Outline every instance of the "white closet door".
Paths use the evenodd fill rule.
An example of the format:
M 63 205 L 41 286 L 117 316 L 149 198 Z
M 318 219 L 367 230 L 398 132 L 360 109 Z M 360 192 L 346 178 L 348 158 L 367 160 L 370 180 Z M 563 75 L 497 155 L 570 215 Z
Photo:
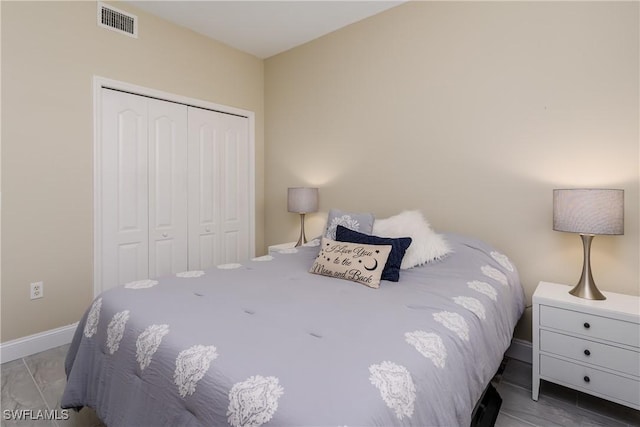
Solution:
M 189 269 L 205 269 L 218 264 L 243 261 L 249 258 L 249 185 L 248 119 L 231 115 L 193 107 L 189 107 L 188 117 L 189 125 L 189 227 Z
M 248 121 L 245 117 L 223 114 L 222 123 L 222 140 L 220 156 L 221 161 L 221 211 L 220 220 L 221 234 L 223 241 L 222 263 L 243 261 L 249 258 L 249 184 L 248 180 L 249 174 L 248 170 L 249 164 L 248 158 L 249 154 L 248 147 Z
M 100 165 L 102 171 L 101 180 L 101 240 L 102 244 L 101 281 L 104 290 L 135 280 L 148 278 L 148 235 L 149 231 L 148 212 L 148 202 L 147 99 L 103 88 L 102 95 Z
M 158 277 L 187 270 L 187 112 L 187 107 L 183 105 L 159 100 L 148 99 L 149 201 L 149 277 Z
M 214 201 L 219 200 L 219 188 L 220 172 L 218 154 L 220 142 L 220 115 L 210 111 L 196 108 L 188 108 L 189 136 L 188 160 L 189 168 L 189 220 L 188 232 L 189 236 L 189 269 L 205 269 L 220 263 L 221 242 L 218 230 L 219 226 L 220 206 Z

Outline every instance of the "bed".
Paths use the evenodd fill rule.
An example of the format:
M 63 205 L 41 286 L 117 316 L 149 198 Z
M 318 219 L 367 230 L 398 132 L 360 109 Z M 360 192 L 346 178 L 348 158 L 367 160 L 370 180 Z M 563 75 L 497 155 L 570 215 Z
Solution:
M 443 235 L 454 251 L 437 262 L 402 271 L 399 283 L 382 281 L 378 290 L 354 282 L 308 273 L 321 248 L 310 245 L 204 271 L 191 271 L 155 280 L 136 281 L 100 294 L 80 321 L 66 359 L 67 384 L 62 400 L 62 408 L 92 407 L 107 426 L 406 426 L 469 426 L 474 407 L 502 361 L 524 307 L 524 297 L 515 266 L 506 256 L 478 239 L 452 234 Z

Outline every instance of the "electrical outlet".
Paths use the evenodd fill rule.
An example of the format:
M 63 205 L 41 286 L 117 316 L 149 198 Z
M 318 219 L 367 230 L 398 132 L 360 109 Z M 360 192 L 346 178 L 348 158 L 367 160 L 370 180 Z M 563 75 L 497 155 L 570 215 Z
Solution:
M 42 298 L 44 295 L 44 287 L 43 282 L 36 282 L 30 284 L 30 297 L 32 300 Z

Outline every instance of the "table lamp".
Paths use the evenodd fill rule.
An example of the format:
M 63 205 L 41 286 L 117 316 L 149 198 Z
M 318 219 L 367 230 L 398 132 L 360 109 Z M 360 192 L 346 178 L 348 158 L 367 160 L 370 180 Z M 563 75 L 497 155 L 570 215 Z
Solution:
M 299 213 L 300 215 L 300 226 L 301 226 L 299 238 L 295 246 L 298 247 L 307 242 L 305 234 L 304 225 L 305 213 L 317 212 L 318 208 L 318 188 L 300 187 L 295 187 L 293 188 L 288 188 L 288 195 L 287 199 L 288 203 L 288 212 Z
M 624 235 L 624 190 L 612 189 L 554 189 L 553 194 L 553 229 L 559 231 L 579 233 L 583 243 L 583 266 L 581 276 L 577 284 L 569 293 L 580 298 L 596 300 L 605 300 L 606 298 L 597 288 L 592 275 L 590 263 L 590 249 L 592 240 L 595 235 Z

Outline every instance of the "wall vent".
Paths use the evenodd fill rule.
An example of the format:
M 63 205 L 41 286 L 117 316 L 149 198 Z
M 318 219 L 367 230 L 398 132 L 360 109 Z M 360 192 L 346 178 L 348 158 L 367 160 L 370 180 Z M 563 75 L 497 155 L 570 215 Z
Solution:
M 137 16 L 123 11 L 98 1 L 98 9 L 97 20 L 99 26 L 136 38 L 138 37 Z

